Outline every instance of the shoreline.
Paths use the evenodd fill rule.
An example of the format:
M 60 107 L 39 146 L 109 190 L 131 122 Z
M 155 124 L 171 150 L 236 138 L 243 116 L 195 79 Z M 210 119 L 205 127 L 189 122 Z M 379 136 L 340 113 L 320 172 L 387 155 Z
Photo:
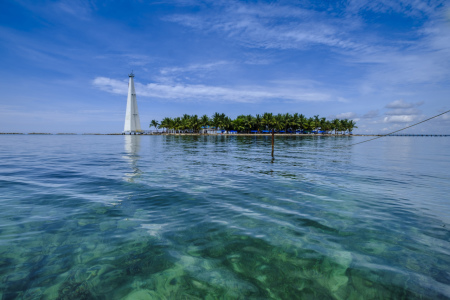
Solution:
M 144 133 L 142 134 L 135 134 L 140 136 L 190 136 L 272 136 L 272 133 L 222 133 L 224 134 L 216 133 L 205 133 L 207 134 L 201 133 L 155 133 L 157 134 L 149 133 Z M 134 135 L 134 134 L 112 133 L 6 133 L 0 132 L 0 135 Z M 354 134 L 350 135 L 346 134 L 337 134 L 339 135 L 331 134 L 305 134 L 283 133 L 275 133 L 275 136 L 331 136 L 329 137 L 336 136 L 344 137 L 355 136 L 382 136 L 377 134 Z
M 298 137 L 311 137 L 309 136 L 318 137 L 343 137 L 360 136 L 365 137 L 388 136 L 395 136 L 434 137 L 450 137 L 450 134 L 394 134 L 390 135 L 376 134 L 334 134 L 305 134 L 283 133 L 275 133 L 275 136 L 280 137 L 288 136 L 291 137 L 295 136 Z M 145 133 L 143 134 L 137 134 L 140 136 L 202 136 L 272 136 L 272 133 L 225 133 L 221 134 L 217 133 L 212 134 L 194 133 L 160 133 L 152 134 Z M 131 135 L 133 134 L 111 133 L 81 133 L 83 134 L 75 133 L 8 133 L 0 132 L 0 135 Z

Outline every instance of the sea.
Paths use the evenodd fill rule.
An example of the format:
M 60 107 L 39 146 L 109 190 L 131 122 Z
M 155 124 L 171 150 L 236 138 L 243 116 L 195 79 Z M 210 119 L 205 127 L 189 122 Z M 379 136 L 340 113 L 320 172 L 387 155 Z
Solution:
M 355 136 L 320 137 L 276 136 L 273 157 L 270 136 L 30 135 L 1 135 L 0 140 L 0 299 L 339 299 L 450 299 L 450 137 L 385 137 L 365 143 L 354 145 L 370 138 Z

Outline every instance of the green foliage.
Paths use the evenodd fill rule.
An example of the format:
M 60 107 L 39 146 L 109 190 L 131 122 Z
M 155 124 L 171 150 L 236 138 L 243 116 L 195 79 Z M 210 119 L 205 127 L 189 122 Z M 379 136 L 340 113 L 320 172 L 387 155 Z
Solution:
M 148 127 L 155 127 L 155 129 L 157 129 L 159 125 L 159 122 L 155 120 L 153 120 L 150 122 L 150 126 Z
M 242 133 L 248 133 L 252 131 L 273 130 L 277 131 L 292 132 L 300 131 L 306 133 L 322 131 L 326 133 L 332 133 L 339 134 L 351 133 L 354 128 L 357 128 L 355 121 L 346 119 L 341 120 L 339 119 L 328 120 L 324 117 L 320 118 L 318 114 L 313 117 L 307 118 L 302 114 L 296 113 L 292 114 L 288 113 L 275 115 L 266 112 L 262 115 L 239 115 L 234 120 L 222 113 L 215 112 L 210 118 L 206 115 L 201 116 L 185 114 L 181 117 L 172 118 L 166 117 L 159 123 L 155 120 L 151 120 L 150 127 L 163 128 L 168 132 L 178 133 L 185 132 L 197 133 L 202 132 L 202 129 L 227 130 L 225 131 L 235 130 Z

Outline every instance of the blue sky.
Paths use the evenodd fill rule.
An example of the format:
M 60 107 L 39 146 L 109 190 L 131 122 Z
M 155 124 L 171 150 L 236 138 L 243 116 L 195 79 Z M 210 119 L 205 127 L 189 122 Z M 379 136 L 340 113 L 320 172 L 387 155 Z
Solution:
M 387 133 L 450 109 L 450 5 L 445 1 L 406 0 L 402 1 L 231 1 L 225 0 L 203 1 L 5 1 L 0 1 L 0 132 L 44 132 L 109 133 L 122 131 L 125 113 L 128 73 L 134 71 L 141 126 L 147 128 L 151 120 L 188 114 L 211 115 L 217 111 L 233 117 L 242 114 L 298 112 L 308 116 L 351 118 L 357 122 L 357 133 Z M 408 132 L 450 133 L 450 118 L 448 114 Z

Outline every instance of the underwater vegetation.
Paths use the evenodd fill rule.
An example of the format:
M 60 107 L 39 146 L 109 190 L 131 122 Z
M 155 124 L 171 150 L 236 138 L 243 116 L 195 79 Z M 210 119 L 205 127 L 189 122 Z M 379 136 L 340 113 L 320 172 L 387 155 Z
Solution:
M 368 153 L 376 157 L 383 149 L 367 149 L 361 153 L 330 152 L 330 147 L 345 140 L 287 139 L 279 141 L 281 152 L 272 163 L 267 157 L 265 139 L 234 138 L 225 142 L 220 138 L 160 136 L 151 137 L 125 136 L 122 144 L 110 136 L 96 144 L 90 137 L 63 137 L 77 138 L 78 142 L 69 146 L 58 140 L 41 144 L 27 143 L 21 146 L 27 151 L 12 154 L 0 145 L 0 156 L 3 166 L 0 175 L 0 299 L 363 299 L 450 299 L 450 231 L 445 219 L 447 206 L 438 206 L 450 191 L 446 185 L 447 167 L 437 163 L 423 175 L 413 161 L 394 160 L 387 163 L 369 164 L 364 157 Z M 423 206 L 421 199 L 427 199 L 427 206 Z M 444 189 L 433 192 L 436 185 Z M 431 157 L 441 159 L 438 152 Z

